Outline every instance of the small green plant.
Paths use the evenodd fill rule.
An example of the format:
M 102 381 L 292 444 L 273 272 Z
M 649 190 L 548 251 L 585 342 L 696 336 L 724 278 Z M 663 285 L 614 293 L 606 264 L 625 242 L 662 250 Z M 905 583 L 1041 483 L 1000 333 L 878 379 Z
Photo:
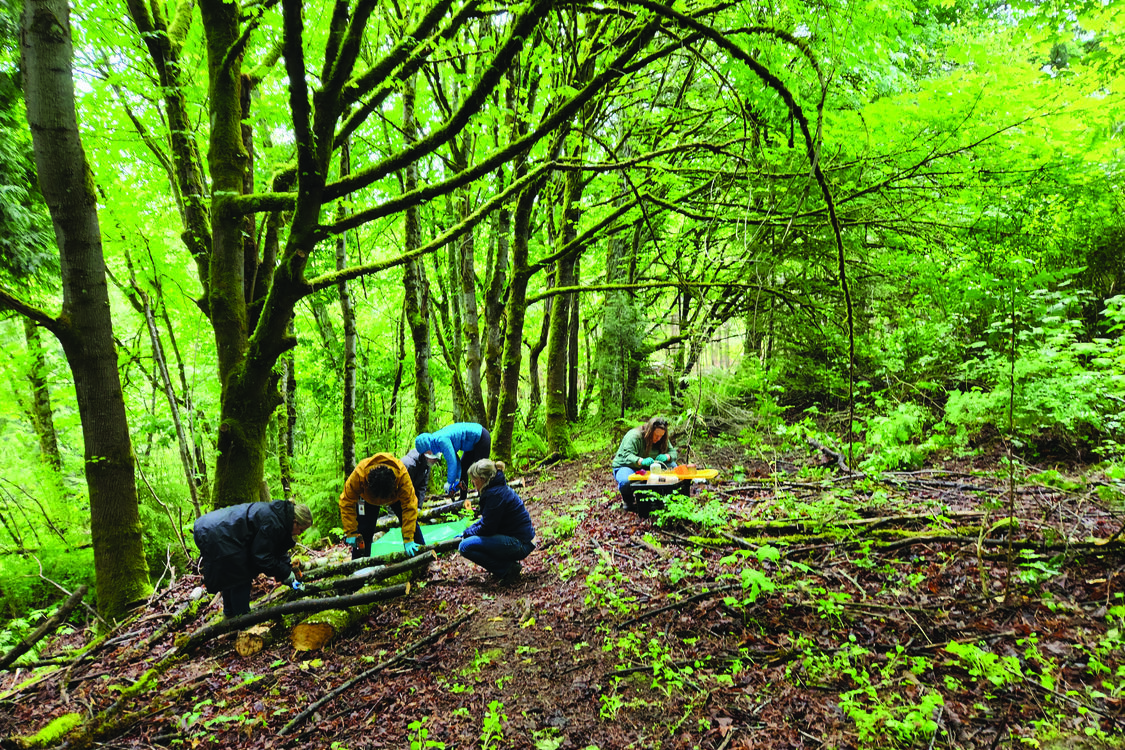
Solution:
M 612 721 L 616 719 L 624 703 L 623 699 L 617 692 L 610 694 L 603 694 L 599 697 L 600 703 L 599 714 L 602 719 L 608 721 Z
M 986 680 L 996 687 L 1000 687 L 1021 681 L 1024 677 L 1018 658 L 1014 656 L 998 656 L 975 645 L 952 642 L 946 646 L 946 650 L 958 658 L 962 665 L 973 677 Z
M 488 750 L 494 747 L 498 747 L 503 738 L 503 725 L 507 720 L 507 716 L 503 712 L 503 703 L 497 700 L 489 702 L 488 712 L 483 718 L 481 736 L 481 750 Z
M 586 577 L 588 592 L 585 598 L 585 606 L 601 608 L 622 616 L 632 614 L 640 608 L 636 598 L 626 587 L 629 582 L 627 577 L 623 574 L 604 550 L 599 550 L 599 559 Z
M 437 750 L 444 750 L 445 746 L 444 743 L 428 739 L 429 730 L 425 725 L 428 720 L 428 716 L 412 722 L 408 726 L 410 733 L 410 750 L 426 750 L 430 748 Z

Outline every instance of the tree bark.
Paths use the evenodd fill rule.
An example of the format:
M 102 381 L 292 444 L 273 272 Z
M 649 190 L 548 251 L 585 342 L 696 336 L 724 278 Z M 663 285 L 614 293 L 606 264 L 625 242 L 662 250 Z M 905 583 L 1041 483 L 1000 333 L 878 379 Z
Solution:
M 527 305 L 526 300 L 527 286 L 533 272 L 529 264 L 529 248 L 531 217 L 541 184 L 536 182 L 521 193 L 514 214 L 512 252 L 512 272 L 505 309 L 506 328 L 504 336 L 501 388 L 498 402 L 496 422 L 492 434 L 492 454 L 495 459 L 512 463 L 515 423 L 519 408 L 519 380 L 522 358 L 523 334 Z
M 31 367 L 28 373 L 32 396 L 31 413 L 33 424 L 39 440 L 42 460 L 57 471 L 61 471 L 62 465 L 54 422 L 48 381 L 46 375 L 46 361 L 42 343 L 37 324 L 25 316 L 23 320 L 25 337 L 31 361 Z
M 106 621 L 115 621 L 151 592 L 142 539 L 131 442 L 118 370 L 94 184 L 80 139 L 75 110 L 70 19 L 66 0 L 30 0 L 25 3 L 21 30 L 25 90 L 40 185 L 53 219 L 60 258 L 63 294 L 62 310 L 55 329 L 73 373 L 85 447 L 85 469 L 89 492 L 99 611 Z
M 337 286 L 344 333 L 342 388 L 342 431 L 341 440 L 343 477 L 348 477 L 352 472 L 357 464 L 355 429 L 356 407 L 356 324 L 347 282 L 342 280 Z M 336 242 L 336 269 L 341 271 L 347 268 L 347 233 L 341 233 Z M 340 161 L 340 176 L 344 179 L 350 172 L 350 149 L 346 140 L 341 148 Z M 338 207 L 337 217 L 342 218 L 347 214 L 342 201 Z
M 413 427 L 415 435 L 428 431 L 429 421 L 433 398 L 433 383 L 429 371 L 431 353 L 429 305 L 429 288 L 423 260 L 412 260 L 404 267 L 405 315 L 410 329 L 414 352 L 414 410 Z M 421 230 L 418 206 L 412 206 L 405 211 L 404 240 L 404 251 L 409 254 L 421 247 Z M 403 98 L 404 138 L 408 144 L 416 140 L 416 127 L 414 111 L 415 94 L 414 81 L 412 77 L 406 85 Z M 404 170 L 405 191 L 409 193 L 417 188 L 417 167 L 412 161 Z

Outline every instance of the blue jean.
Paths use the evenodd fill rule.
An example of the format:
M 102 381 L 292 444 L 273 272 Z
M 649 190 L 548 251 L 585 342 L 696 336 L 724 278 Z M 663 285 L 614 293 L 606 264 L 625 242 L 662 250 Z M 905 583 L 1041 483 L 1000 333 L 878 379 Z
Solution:
M 488 536 L 478 536 L 464 537 L 459 546 L 459 553 L 468 560 L 482 567 L 494 576 L 501 577 L 508 573 L 514 563 L 527 557 L 534 549 L 534 544 L 522 541 L 514 537 L 499 534 Z
M 630 483 L 628 478 L 638 470 L 631 467 L 620 467 L 613 470 L 615 480 L 619 489 Z

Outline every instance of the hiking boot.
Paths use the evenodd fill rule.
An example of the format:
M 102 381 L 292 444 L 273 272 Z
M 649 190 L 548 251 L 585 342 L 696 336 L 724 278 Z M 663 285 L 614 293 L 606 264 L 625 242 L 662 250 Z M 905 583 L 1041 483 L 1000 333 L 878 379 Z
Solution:
M 503 585 L 513 583 L 520 580 L 522 565 L 518 562 L 513 562 L 505 574 L 497 577 L 497 583 Z

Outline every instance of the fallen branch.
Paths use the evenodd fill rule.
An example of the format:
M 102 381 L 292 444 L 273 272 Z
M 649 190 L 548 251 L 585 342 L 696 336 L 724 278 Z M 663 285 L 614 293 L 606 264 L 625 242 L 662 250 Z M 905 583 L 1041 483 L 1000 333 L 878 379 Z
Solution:
M 739 524 L 738 531 L 743 534 L 762 533 L 777 534 L 794 532 L 801 533 L 809 531 L 810 527 L 822 530 L 827 527 L 860 528 L 873 528 L 892 525 L 912 525 L 922 522 L 931 522 L 946 518 L 956 521 L 970 521 L 982 518 L 985 513 L 978 511 L 959 511 L 947 513 L 922 513 L 870 518 L 844 519 L 829 521 L 773 521 Z
M 386 563 L 397 561 L 407 563 L 403 567 L 383 577 L 389 577 L 422 564 L 432 562 L 436 556 L 432 553 L 447 550 L 451 541 L 459 544 L 460 538 L 420 547 L 420 552 L 413 557 L 409 557 L 403 552 L 378 558 L 363 557 L 329 566 L 319 567 L 304 573 L 302 580 L 307 584 L 312 581 L 352 574 L 356 571 L 370 567 L 376 568 L 367 577 L 378 575 L 394 566 Z
M 617 628 L 624 628 L 636 623 L 664 612 L 682 607 L 687 605 L 740 587 L 740 584 L 728 584 L 703 592 L 699 593 L 687 598 L 649 611 L 634 617 L 618 625 Z
M 0 670 L 5 669 L 21 656 L 31 650 L 35 644 L 65 621 L 71 612 L 78 606 L 88 589 L 87 585 L 81 585 L 69 597 L 53 616 L 49 618 L 25 639 L 14 647 L 0 659 Z
M 203 643 L 223 634 L 248 627 L 274 618 L 295 614 L 321 611 L 326 609 L 341 608 L 375 602 L 408 594 L 409 585 L 401 584 L 395 586 L 387 587 L 346 596 L 302 599 L 253 611 L 248 614 L 226 619 L 198 630 L 178 642 L 174 650 L 178 654 L 188 654 Z
M 476 610 L 472 610 L 461 617 L 437 631 L 407 647 L 379 664 L 359 674 L 328 693 L 313 703 L 295 717 L 278 732 L 278 736 L 284 736 L 314 713 L 321 707 L 356 684 L 401 660 L 420 648 L 434 642 L 447 633 L 454 630 L 465 622 L 474 614 Z
M 826 447 L 814 439 L 807 437 L 807 442 L 813 447 L 819 450 L 825 458 L 836 464 L 842 472 L 849 473 L 852 471 L 847 465 L 843 455 Z

